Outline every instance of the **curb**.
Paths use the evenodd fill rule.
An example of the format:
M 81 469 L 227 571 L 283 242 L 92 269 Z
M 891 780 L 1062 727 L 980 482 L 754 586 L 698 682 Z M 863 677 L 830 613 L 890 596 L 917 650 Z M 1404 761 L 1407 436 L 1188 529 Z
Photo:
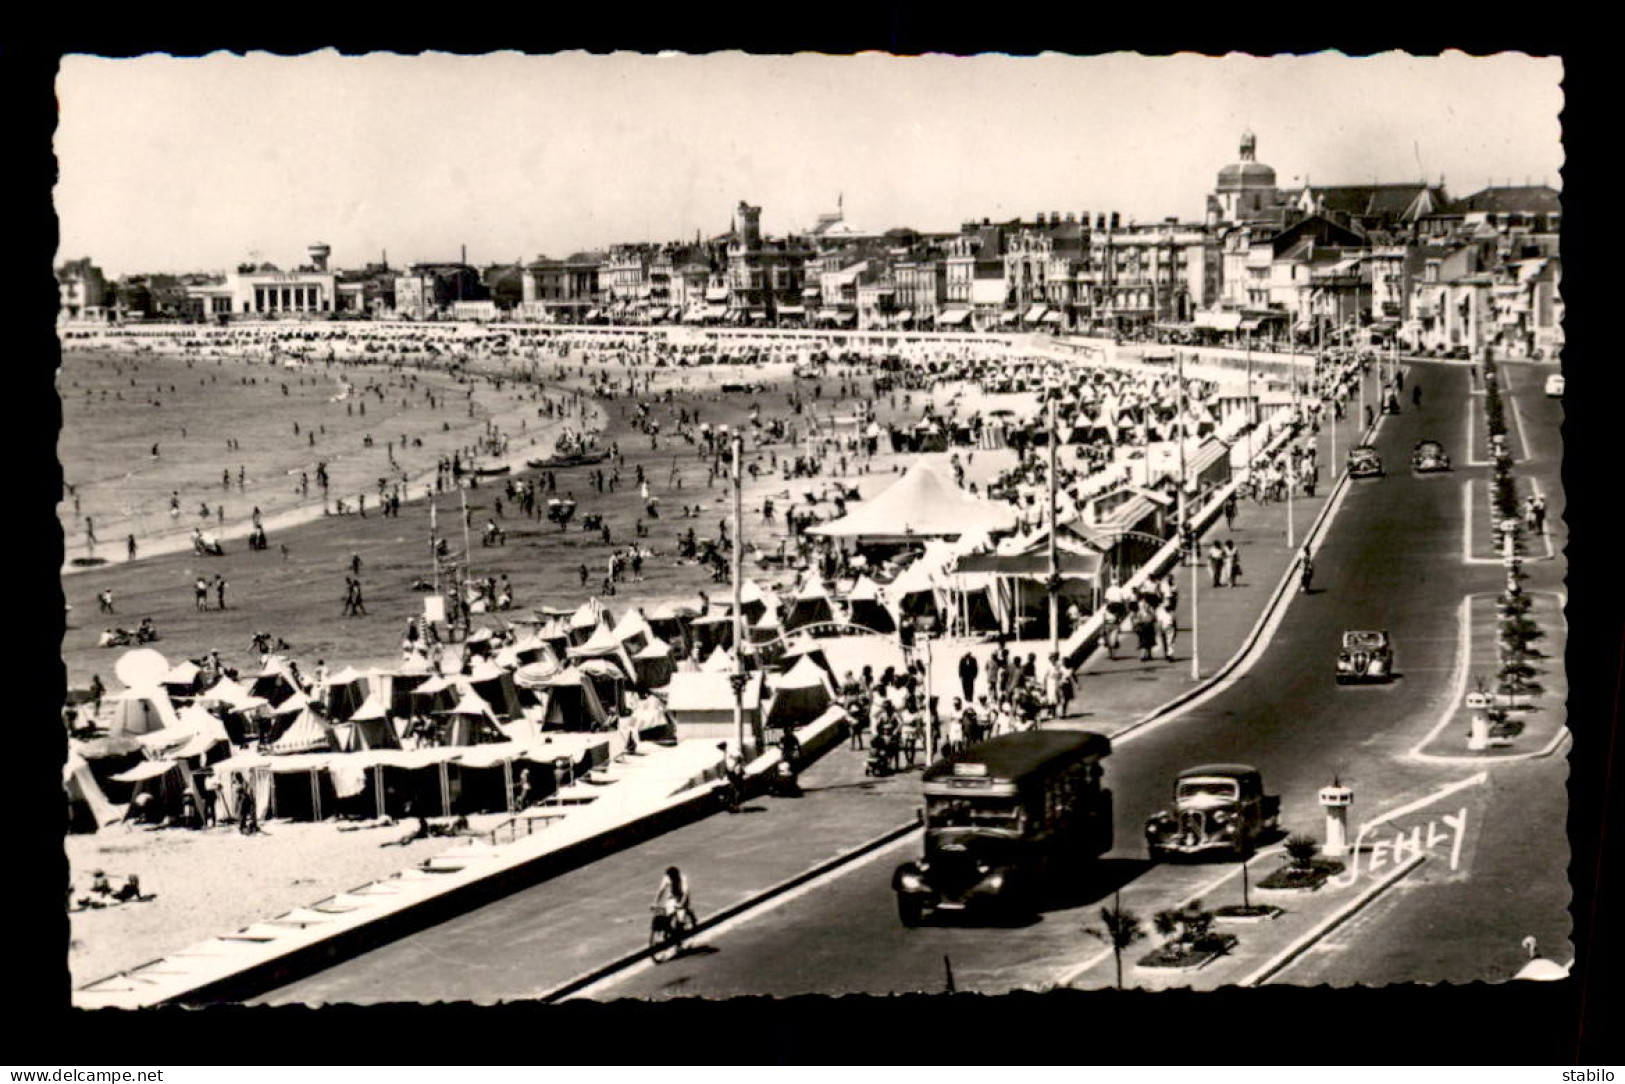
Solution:
M 723 909 L 697 924 L 691 932 L 691 936 L 716 927 L 808 882 L 833 871 L 918 829 L 919 821 L 910 821 L 888 829 L 860 844 Z M 537 1001 L 549 1003 L 563 1000 L 573 993 L 597 983 L 650 957 L 653 949 L 645 947 L 578 975 L 539 995 Z
M 1117 741 L 1177 710 L 1205 693 L 1230 676 L 1256 647 L 1264 631 L 1290 593 L 1290 587 L 1300 559 L 1295 555 L 1290 561 L 1270 598 L 1266 602 L 1257 620 L 1235 653 L 1210 676 L 1113 734 L 1112 741 Z M 1340 472 L 1339 480 L 1327 494 L 1327 501 L 1304 535 L 1303 546 L 1310 546 L 1318 540 L 1330 513 L 1350 484 L 1349 474 Z
M 1236 985 L 1244 987 L 1255 987 L 1263 984 L 1297 960 L 1303 953 L 1327 935 L 1363 910 L 1373 901 L 1426 860 L 1426 855 L 1417 855 L 1382 879 L 1369 887 L 1351 903 L 1333 914 L 1293 942 L 1284 950 Z

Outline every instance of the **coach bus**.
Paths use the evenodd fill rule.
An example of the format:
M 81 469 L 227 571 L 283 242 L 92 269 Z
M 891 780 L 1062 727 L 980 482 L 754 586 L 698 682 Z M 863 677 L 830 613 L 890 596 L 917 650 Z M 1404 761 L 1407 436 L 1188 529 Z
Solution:
M 1035 730 L 1001 736 L 947 756 L 927 769 L 923 777 L 925 843 L 923 858 L 898 867 L 893 879 L 900 921 L 914 927 L 935 912 L 999 911 L 1020 915 L 1033 913 L 1050 888 L 1081 875 L 1112 846 L 1112 795 L 1102 784 L 1102 762 L 1111 752 L 1110 739 L 1092 732 Z

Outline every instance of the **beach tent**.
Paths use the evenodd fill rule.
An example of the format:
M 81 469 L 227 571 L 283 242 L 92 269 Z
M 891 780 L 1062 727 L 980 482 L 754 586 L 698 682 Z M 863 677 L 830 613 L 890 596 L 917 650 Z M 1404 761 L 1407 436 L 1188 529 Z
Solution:
M 204 756 L 222 745 L 230 746 L 230 739 L 224 724 L 219 718 L 204 708 L 194 704 L 180 710 L 174 723 L 164 729 L 143 734 L 138 739 L 150 757 L 175 760 Z
M 347 719 L 367 698 L 370 684 L 368 676 L 349 667 L 328 678 L 322 702 L 330 719 L 339 720 Z
M 497 720 L 489 704 L 472 690 L 465 688 L 454 706 L 435 713 L 442 717 L 440 747 L 472 746 L 485 742 L 502 740 L 503 736 L 497 724 Z
M 799 727 L 816 719 L 831 705 L 833 698 L 830 680 L 826 672 L 808 657 L 802 657 L 788 673 L 769 678 L 769 684 L 772 691 L 766 721 L 768 727 Z
M 335 736 L 341 749 L 346 752 L 353 752 L 372 749 L 400 749 L 399 738 L 389 719 L 389 713 L 384 699 L 375 691 L 351 714 L 346 722 L 334 728 Z
M 518 714 L 521 707 L 511 671 L 502 668 L 487 660 L 480 660 L 474 664 L 469 675 L 465 679 L 465 684 L 490 706 L 496 717 L 510 718 Z
M 256 675 L 250 688 L 251 694 L 265 700 L 273 706 L 279 706 L 300 692 L 298 686 L 289 674 L 286 663 L 279 657 L 272 656 L 260 674 Z
M 276 754 L 292 754 L 333 750 L 334 744 L 330 729 L 307 705 L 299 711 L 295 719 L 271 744 L 270 751 Z
M 899 613 L 906 614 L 916 618 L 938 615 L 940 611 L 937 595 L 938 589 L 924 559 L 916 561 L 903 570 L 889 586 L 888 591 Z
M 866 627 L 882 634 L 890 634 L 896 632 L 897 624 L 890 610 L 881 599 L 877 585 L 869 577 L 860 575 L 847 597 L 849 608 L 849 620 L 854 624 Z
M 165 729 L 177 723 L 176 712 L 167 692 L 158 687 L 125 689 L 113 698 L 114 706 L 113 718 L 109 730 L 110 734 L 137 736 Z
M 70 750 L 62 775 L 65 794 L 70 806 L 71 824 L 92 830 L 121 820 L 124 814 L 123 807 L 115 805 L 106 797 L 85 759 L 75 751 Z
M 778 639 L 784 632 L 775 610 L 769 610 L 763 613 L 759 621 L 752 625 L 747 625 L 745 650 L 748 654 L 755 649 L 750 645 L 761 644 Z
M 694 602 L 670 601 L 653 606 L 648 612 L 646 618 L 653 634 L 668 643 L 683 648 L 678 654 L 686 654 L 690 641 L 689 626 L 692 620 L 699 616 L 700 608 Z
M 202 672 L 198 666 L 190 660 L 183 660 L 171 669 L 163 678 L 160 683 L 173 691 L 172 695 L 188 695 L 193 691 Z
M 568 622 L 568 638 L 571 645 L 579 645 L 588 641 L 600 626 L 611 623 L 613 619 L 609 612 L 595 596 L 586 601 L 573 613 Z
M 675 670 L 670 648 L 662 639 L 653 639 L 632 657 L 638 685 L 645 689 L 658 689 L 666 686 Z
M 834 614 L 826 591 L 817 574 L 809 574 L 792 603 L 783 625 L 786 631 L 812 624 L 833 622 Z
M 740 598 L 741 610 L 748 624 L 759 622 L 767 612 L 775 608 L 772 604 L 777 601 L 754 580 L 747 580 L 740 586 Z
M 675 673 L 668 688 L 667 713 L 679 729 L 679 738 L 684 737 L 683 728 L 703 725 L 712 727 L 731 726 L 734 721 L 734 696 L 728 673 L 701 673 Z M 747 678 L 742 697 L 746 726 L 753 726 L 761 718 L 762 682 L 760 673 L 751 673 Z
M 626 652 L 630 655 L 634 655 L 648 643 L 652 635 L 652 629 L 642 614 L 635 610 L 629 610 L 622 617 L 613 630 L 613 637 L 625 647 Z
M 925 460 L 919 460 L 894 485 L 842 518 L 810 528 L 808 533 L 828 537 L 860 539 L 870 542 L 904 542 L 933 537 L 957 537 L 974 530 L 1001 532 L 1014 528 L 1016 516 L 1010 506 L 978 497 L 960 488 L 941 469 Z
M 592 681 L 575 668 L 567 668 L 547 680 L 545 701 L 541 714 L 541 725 L 546 729 L 558 729 L 584 731 L 602 729 L 607 721 L 608 715 L 598 696 Z
M 609 661 L 612 665 L 620 667 L 623 677 L 630 678 L 633 672 L 632 663 L 625 647 L 608 626 L 600 625 L 587 641 L 570 649 L 569 655 L 572 660 L 600 659 Z

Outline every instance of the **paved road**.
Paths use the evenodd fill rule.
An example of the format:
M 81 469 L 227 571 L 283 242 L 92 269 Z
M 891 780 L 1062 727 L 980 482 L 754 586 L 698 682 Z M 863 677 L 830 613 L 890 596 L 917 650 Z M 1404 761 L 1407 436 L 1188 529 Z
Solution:
M 592 993 L 597 997 L 867 992 L 944 989 L 949 961 L 957 988 L 995 991 L 1052 981 L 1100 947 L 1082 932 L 1112 888 L 1145 872 L 1137 825 L 1163 803 L 1176 770 L 1200 760 L 1247 760 L 1262 768 L 1268 787 L 1283 794 L 1283 822 L 1293 830 L 1321 831 L 1316 792 L 1336 774 L 1355 789 L 1359 810 L 1373 812 L 1419 796 L 1470 772 L 1400 759 L 1432 726 L 1451 697 L 1458 602 L 1493 566 L 1465 566 L 1461 560 L 1462 517 L 1459 480 L 1452 475 L 1416 477 L 1406 467 L 1416 440 L 1457 432 L 1469 389 L 1463 368 L 1418 364 L 1410 371 L 1427 386 L 1422 407 L 1387 418 L 1377 442 L 1391 473 L 1353 486 L 1317 561 L 1317 591 L 1294 599 L 1268 648 L 1253 668 L 1225 691 L 1185 715 L 1122 743 L 1108 764 L 1107 779 L 1116 796 L 1118 842 L 1091 889 L 1022 929 L 902 928 L 896 919 L 889 879 L 892 865 L 910 850 L 903 845 L 750 923 L 709 938 L 708 952 L 640 971 Z M 1554 802 L 1550 774 L 1536 769 L 1497 775 L 1484 841 L 1468 841 L 1458 893 L 1429 898 L 1422 926 L 1452 931 L 1454 950 L 1426 957 L 1372 955 L 1362 981 L 1430 980 L 1465 971 L 1488 978 L 1502 922 L 1483 932 L 1481 913 L 1515 897 L 1524 912 L 1564 920 L 1551 878 L 1544 889 L 1527 883 L 1564 857 L 1551 855 L 1549 822 L 1530 818 Z M 1342 628 L 1388 628 L 1396 640 L 1401 678 L 1390 686 L 1340 689 L 1332 680 L 1332 661 Z M 1204 866 L 1152 873 L 1170 879 L 1168 903 L 1198 880 Z
M 1525 936 L 1536 936 L 1540 955 L 1566 964 L 1572 957 L 1567 845 L 1564 834 L 1567 812 L 1565 744 L 1551 758 L 1486 766 L 1493 776 L 1469 876 L 1452 875 L 1435 862 L 1283 973 L 1278 981 L 1308 984 L 1378 983 L 1412 975 L 1427 982 L 1509 978 L 1526 961 L 1519 944 Z M 1528 590 L 1563 590 L 1565 569 L 1562 552 L 1567 539 L 1561 471 L 1562 403 L 1542 394 L 1548 366 L 1502 364 L 1516 474 L 1524 493 L 1531 481 L 1546 495 L 1554 561 L 1528 561 Z M 1478 566 L 1471 577 L 1475 590 L 1497 590 L 1503 573 L 1498 565 Z M 1490 477 L 1490 467 L 1461 469 L 1463 475 Z M 1441 382 L 1429 373 L 1426 382 Z

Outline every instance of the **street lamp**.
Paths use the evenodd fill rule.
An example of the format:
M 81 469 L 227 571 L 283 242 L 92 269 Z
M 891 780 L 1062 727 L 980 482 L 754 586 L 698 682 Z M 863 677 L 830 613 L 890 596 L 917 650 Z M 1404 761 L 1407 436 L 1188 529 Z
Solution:
M 745 757 L 745 734 L 743 704 L 743 693 L 745 682 L 744 659 L 744 625 L 742 613 L 742 491 L 741 470 L 743 439 L 742 434 L 736 431 L 732 441 L 733 518 L 734 522 L 732 556 L 732 620 L 734 648 L 734 670 L 731 681 L 734 694 L 734 719 L 738 753 L 742 763 Z
M 1188 406 L 1186 400 L 1186 387 L 1183 375 L 1183 352 L 1176 352 L 1176 380 L 1179 408 L 1179 446 L 1180 462 L 1179 507 L 1178 511 L 1181 560 L 1189 564 L 1191 581 L 1192 631 L 1191 676 L 1193 681 L 1200 680 L 1198 625 L 1199 590 L 1198 571 L 1200 562 L 1197 553 L 1191 552 L 1195 542 L 1194 532 L 1189 528 L 1187 501 L 1187 470 L 1186 447 Z

